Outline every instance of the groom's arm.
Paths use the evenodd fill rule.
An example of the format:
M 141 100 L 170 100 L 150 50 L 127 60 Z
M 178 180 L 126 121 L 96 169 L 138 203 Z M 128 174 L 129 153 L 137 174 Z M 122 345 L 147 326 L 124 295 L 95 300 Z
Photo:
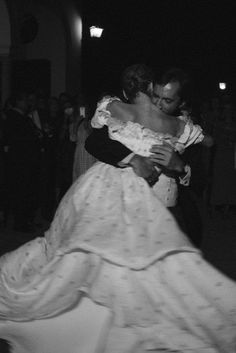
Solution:
M 85 144 L 85 148 L 87 151 L 89 153 L 97 159 L 105 163 L 112 165 L 116 167 L 124 167 L 130 165 L 133 169 L 137 175 L 145 179 L 151 187 L 158 180 L 159 174 L 154 167 L 153 163 L 148 158 L 140 156 L 135 154 L 129 149 L 119 142 L 109 138 L 108 131 L 107 127 L 104 127 L 100 129 L 94 129 L 86 140 Z
M 191 176 L 191 167 L 180 157 L 178 153 L 174 151 L 173 147 L 168 144 L 164 142 L 162 145 L 153 145 L 150 151 L 153 153 L 150 157 L 150 160 L 155 164 L 159 166 L 162 170 L 163 174 L 174 178 L 178 177 L 180 184 L 187 186 L 189 185 Z
M 92 133 L 87 137 L 85 144 L 85 148 L 87 151 L 89 153 L 97 159 L 103 162 L 117 167 L 122 166 L 118 163 L 127 158 L 130 154 L 132 157 L 132 151 L 119 142 L 114 140 L 111 140 L 108 135 L 108 129 L 105 125 L 102 129 L 93 129 Z
M 123 167 L 127 165 L 130 165 L 138 176 L 143 177 L 148 182 L 150 186 L 154 185 L 158 181 L 160 173 L 153 166 L 157 164 L 162 168 L 166 169 L 167 174 L 171 172 L 178 173 L 180 178 L 184 181 L 180 183 L 188 185 L 191 173 L 185 171 L 183 162 L 173 150 L 167 146 L 165 152 L 159 150 L 163 148 L 159 145 L 153 147 L 151 151 L 155 154 L 150 158 L 140 156 L 135 154 L 121 143 L 110 139 L 108 133 L 108 129 L 105 125 L 102 129 L 94 129 L 85 142 L 85 149 L 98 160 L 116 167 Z M 161 153 L 161 158 L 159 157 L 160 151 Z

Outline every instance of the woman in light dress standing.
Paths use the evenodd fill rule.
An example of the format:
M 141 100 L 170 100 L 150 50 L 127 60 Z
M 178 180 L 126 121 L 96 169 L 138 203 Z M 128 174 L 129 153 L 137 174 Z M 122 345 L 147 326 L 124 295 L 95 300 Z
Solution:
M 76 119 L 75 128 L 75 132 L 74 137 L 76 144 L 73 167 L 73 182 L 80 176 L 83 174 L 94 164 L 96 160 L 93 156 L 88 153 L 84 147 L 85 141 L 91 131 L 91 125 L 89 117 L 88 110 L 86 106 L 80 106 L 79 111 L 78 118 Z

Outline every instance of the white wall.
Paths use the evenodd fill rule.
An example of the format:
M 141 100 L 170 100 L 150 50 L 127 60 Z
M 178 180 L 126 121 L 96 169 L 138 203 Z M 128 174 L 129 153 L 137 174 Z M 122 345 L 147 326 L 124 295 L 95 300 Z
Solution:
M 25 45 L 25 56 L 28 60 L 35 59 L 48 59 L 51 63 L 51 95 L 57 95 L 65 90 L 66 60 L 66 52 L 65 37 L 63 25 L 59 17 L 54 13 L 39 4 L 33 4 L 33 7 L 30 9 L 31 13 L 35 16 L 39 24 L 38 34 L 34 40 L 30 43 Z
M 8 61 L 17 60 L 36 60 L 45 59 L 50 61 L 51 67 L 51 95 L 57 95 L 64 91 L 74 94 L 80 92 L 81 86 L 81 46 L 82 38 L 81 29 L 82 23 L 78 8 L 78 2 L 73 0 L 59 1 L 53 5 L 45 0 L 29 1 L 25 0 L 21 2 L 17 0 L 10 0 L 10 16 L 12 33 L 10 33 L 10 23 L 7 9 L 5 5 L 5 0 L 0 0 L 0 48 L 6 57 L 10 50 Z M 30 43 L 22 44 L 20 37 L 20 24 L 23 16 L 28 13 L 34 15 L 39 25 L 37 34 L 34 40 Z M 10 82 L 9 77 L 9 73 L 7 73 L 7 65 L 5 65 L 4 82 Z M 5 88 L 6 93 L 7 95 L 7 89 Z

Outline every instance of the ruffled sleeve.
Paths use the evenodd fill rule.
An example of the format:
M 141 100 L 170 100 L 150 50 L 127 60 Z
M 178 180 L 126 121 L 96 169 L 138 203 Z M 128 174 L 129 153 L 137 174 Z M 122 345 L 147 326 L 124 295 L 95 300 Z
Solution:
M 120 101 L 121 100 L 117 97 L 105 96 L 102 100 L 98 102 L 96 110 L 94 115 L 91 121 L 91 126 L 98 129 L 103 127 L 104 125 L 108 125 L 108 121 L 111 117 L 111 115 L 109 111 L 107 109 L 107 105 L 113 101 L 118 100 L 116 101 Z
M 190 120 L 186 122 L 183 134 L 180 137 L 177 144 L 183 145 L 184 147 L 185 148 L 186 148 L 191 145 L 194 144 L 200 143 L 204 138 L 204 136 L 202 128 L 198 125 L 192 124 L 194 123 Z

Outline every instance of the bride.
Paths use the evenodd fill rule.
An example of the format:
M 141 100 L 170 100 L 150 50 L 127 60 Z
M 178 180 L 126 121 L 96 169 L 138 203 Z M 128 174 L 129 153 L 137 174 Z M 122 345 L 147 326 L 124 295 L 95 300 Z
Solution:
M 137 353 L 152 351 L 158 352 L 233 353 L 236 349 L 236 284 L 219 272 L 204 260 L 199 250 L 194 247 L 180 230 L 172 216 L 157 197 L 144 179 L 136 175 L 131 167 L 119 169 L 101 162 L 98 162 L 75 182 L 60 203 L 50 228 L 42 238 L 38 238 L 3 256 L 0 260 L 0 338 L 2 325 L 10 321 L 22 324 L 26 321 L 33 325 L 41 320 L 51 322 L 65 313 L 83 305 L 82 298 L 86 297 L 100 307 L 106 308 L 110 314 L 109 324 L 105 323 L 98 344 L 93 350 L 72 350 L 69 340 L 67 352 Z M 106 97 L 99 102 L 91 124 L 95 128 L 100 128 L 107 124 L 110 138 L 120 142 L 137 154 L 149 157 L 152 144 L 170 143 L 179 153 L 191 144 L 201 142 L 204 138 L 200 127 L 180 119 L 167 116 L 151 103 L 152 77 L 148 68 L 142 65 L 135 65 L 126 70 L 123 77 L 125 92 L 132 104 L 123 103 L 116 97 Z M 83 321 L 78 326 L 74 315 L 71 325 L 79 331 L 83 329 Z M 92 323 L 93 317 L 88 310 L 87 319 Z M 47 353 L 53 352 L 49 339 Z M 36 333 L 35 345 L 39 344 L 39 339 Z M 59 347 L 57 353 L 65 353 L 63 349 Z M 87 344 L 92 339 L 87 333 Z M 53 324 L 48 326 L 49 333 Z

